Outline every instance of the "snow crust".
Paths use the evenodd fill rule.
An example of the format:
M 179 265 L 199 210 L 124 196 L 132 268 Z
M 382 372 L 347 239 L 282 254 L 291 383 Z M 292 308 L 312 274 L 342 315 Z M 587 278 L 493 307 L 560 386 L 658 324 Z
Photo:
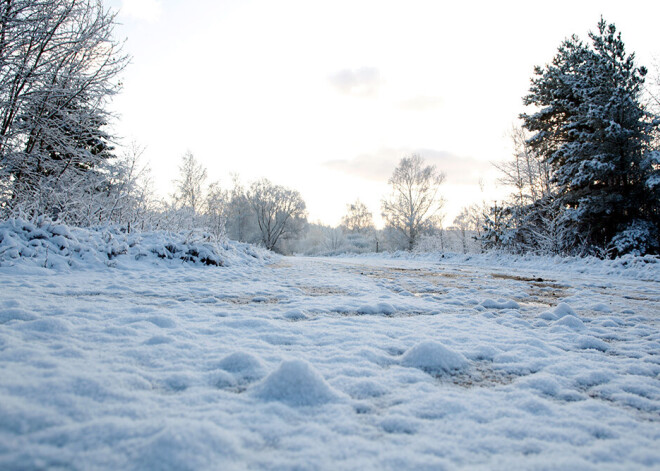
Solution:
M 14 246 L 4 240 L 0 282 L 0 469 L 435 469 L 658 469 L 660 465 L 660 286 L 656 262 L 632 261 L 625 266 L 604 262 L 494 256 L 397 258 L 382 257 L 288 258 L 251 257 L 248 250 L 229 243 L 223 268 L 151 255 L 135 259 L 163 235 L 143 236 L 127 253 L 108 260 L 103 231 L 80 232 L 65 227 L 3 228 Z M 42 267 L 45 245 L 63 253 L 64 266 Z M 37 255 L 4 253 L 34 246 Z M 38 230 L 46 234 L 30 246 Z

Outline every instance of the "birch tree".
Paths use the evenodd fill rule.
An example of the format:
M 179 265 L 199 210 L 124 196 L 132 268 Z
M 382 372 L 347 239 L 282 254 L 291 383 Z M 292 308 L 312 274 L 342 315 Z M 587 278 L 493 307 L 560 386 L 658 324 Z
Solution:
M 412 250 L 420 235 L 432 225 L 441 209 L 444 201 L 439 194 L 440 185 L 445 181 L 445 175 L 437 170 L 434 165 L 426 165 L 423 159 L 417 154 L 402 159 L 388 182 L 392 188 L 390 196 L 382 201 L 382 214 L 388 226 L 394 228 L 407 239 L 407 250 Z
M 374 230 L 373 216 L 364 203 L 358 199 L 353 203 L 347 205 L 347 213 L 343 216 L 341 225 L 349 232 L 363 234 Z

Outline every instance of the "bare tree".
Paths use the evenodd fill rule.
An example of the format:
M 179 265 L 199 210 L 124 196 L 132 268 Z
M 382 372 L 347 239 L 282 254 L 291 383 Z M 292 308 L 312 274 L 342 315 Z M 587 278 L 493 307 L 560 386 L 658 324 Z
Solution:
M 299 230 L 306 217 L 306 206 L 299 192 L 272 183 L 266 179 L 262 179 L 252 184 L 247 194 L 247 199 L 255 214 L 261 235 L 262 242 L 268 250 L 273 250 L 280 239 L 285 236 L 292 234 Z
M 453 229 L 457 231 L 459 236 L 463 253 L 467 253 L 470 252 L 470 241 L 472 240 L 474 245 L 478 240 L 481 244 L 480 238 L 483 227 L 483 208 L 476 204 L 463 207 L 460 213 L 455 218 L 453 222 Z
M 443 205 L 444 201 L 438 194 L 440 186 L 444 181 L 445 175 L 437 170 L 434 165 L 426 165 L 423 159 L 418 155 L 414 154 L 401 160 L 388 182 L 392 188 L 392 192 L 389 198 L 382 201 L 382 213 L 388 225 L 403 234 L 407 241 L 407 249 L 412 250 L 420 235 L 432 225 Z
M 463 208 L 461 212 L 457 215 L 453 222 L 454 225 L 459 232 L 462 250 L 465 255 L 468 251 L 468 242 L 469 232 L 471 228 L 470 225 L 470 216 L 468 208 Z
M 228 200 L 227 192 L 223 190 L 217 181 L 209 185 L 204 203 L 204 208 L 205 224 L 209 231 L 217 237 L 219 237 L 225 234 L 226 216 Z
M 341 225 L 349 232 L 357 233 L 361 233 L 363 234 L 371 231 L 374 229 L 373 216 L 364 203 L 363 204 L 358 198 L 354 203 L 347 205 L 347 213 L 343 216 Z
M 550 195 L 552 190 L 551 178 L 552 174 L 551 167 L 543 157 L 528 145 L 531 135 L 522 128 L 513 126 L 510 132 L 510 136 L 514 146 L 513 158 L 507 161 L 493 164 L 501 173 L 499 182 L 514 189 L 511 198 L 514 204 L 521 207 L 534 202 Z
M 145 148 L 133 141 L 119 158 L 112 168 L 111 179 L 112 183 L 110 197 L 111 205 L 107 207 L 108 214 L 106 219 L 114 223 L 126 225 L 128 232 L 134 229 L 143 230 L 153 227 L 156 223 L 156 205 L 153 188 L 153 184 L 150 174 L 151 170 L 149 166 L 142 162 L 143 155 Z
M 247 198 L 247 192 L 240 179 L 239 175 L 233 173 L 232 178 L 232 188 L 228 192 L 227 197 L 228 201 L 226 211 L 226 230 L 229 238 L 243 242 L 251 242 L 260 240 L 260 232 L 256 226 L 256 223 L 250 203 Z
M 643 87 L 645 95 L 645 102 L 647 108 L 656 115 L 660 115 L 660 57 L 656 56 L 653 59 L 651 68 L 646 82 Z
M 182 222 L 182 226 L 186 226 L 186 228 L 192 228 L 199 222 L 198 217 L 204 201 L 204 189 L 203 185 L 207 177 L 207 170 L 197 161 L 192 153 L 189 151 L 184 154 L 179 170 L 179 178 L 174 181 L 176 185 L 176 191 L 173 196 L 176 209 L 181 212 Z
M 324 231 L 325 233 L 325 238 L 324 245 L 325 249 L 333 253 L 339 252 L 345 245 L 346 241 L 343 232 L 340 228 L 328 228 Z

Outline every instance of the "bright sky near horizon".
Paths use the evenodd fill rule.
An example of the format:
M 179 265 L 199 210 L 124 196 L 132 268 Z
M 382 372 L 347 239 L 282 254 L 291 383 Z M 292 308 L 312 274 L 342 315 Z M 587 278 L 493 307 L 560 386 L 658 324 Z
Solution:
M 586 40 L 588 31 L 595 29 L 601 14 L 621 31 L 629 52 L 637 52 L 638 64 L 650 66 L 654 58 L 660 58 L 657 30 L 660 16 L 660 2 L 649 1 L 461 2 L 424 1 L 186 0 L 105 0 L 106 6 L 119 11 L 117 36 L 126 39 L 125 50 L 133 58 L 123 77 L 123 90 L 111 106 L 120 116 L 115 127 L 119 135 L 146 147 L 145 158 L 150 164 L 157 191 L 164 196 L 172 192 L 182 155 L 189 150 L 208 170 L 210 180 L 229 186 L 234 172 L 246 183 L 262 177 L 300 191 L 307 204 L 309 220 L 338 225 L 348 203 L 360 198 L 378 219 L 381 199 L 388 193 L 387 180 L 401 157 L 416 152 L 448 175 L 442 191 L 446 203 L 444 224 L 448 226 L 463 205 L 502 197 L 509 191 L 495 185 L 497 175 L 490 162 L 507 159 L 513 151 L 507 133 L 524 109 L 520 98 L 527 93 L 534 66 L 550 62 L 562 40 L 574 33 Z

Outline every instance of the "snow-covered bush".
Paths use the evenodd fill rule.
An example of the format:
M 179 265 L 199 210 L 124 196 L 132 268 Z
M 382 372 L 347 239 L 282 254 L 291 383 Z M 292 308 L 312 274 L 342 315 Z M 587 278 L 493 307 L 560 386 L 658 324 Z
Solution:
M 262 249 L 247 244 L 220 239 L 211 234 L 197 231 L 128 233 L 116 226 L 106 226 L 95 228 L 73 228 L 42 217 L 32 221 L 21 219 L 11 219 L 0 223 L 0 266 L 23 264 L 61 269 L 103 265 L 116 266 L 142 260 L 154 263 L 165 261 L 217 266 L 255 263 L 264 263 L 272 259 L 273 255 Z
M 635 220 L 624 230 L 618 233 L 612 240 L 609 245 L 609 250 L 613 255 L 618 256 L 626 254 L 637 255 L 636 256 L 657 252 L 659 247 L 659 235 L 656 229 L 650 222 Z

